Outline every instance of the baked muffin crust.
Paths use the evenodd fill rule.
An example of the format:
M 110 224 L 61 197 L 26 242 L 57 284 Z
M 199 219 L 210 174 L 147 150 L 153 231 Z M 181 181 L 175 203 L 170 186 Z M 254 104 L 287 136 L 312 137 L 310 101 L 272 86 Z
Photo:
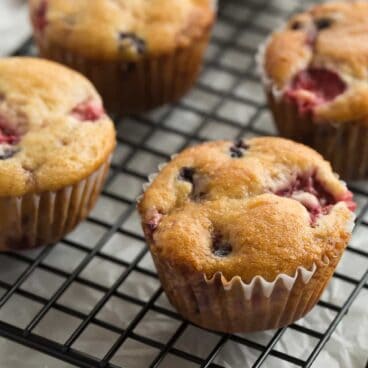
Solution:
M 48 42 L 66 45 L 74 52 L 79 53 L 85 57 L 100 60 L 130 59 L 134 60 L 147 55 L 159 55 L 167 53 L 178 47 L 185 47 L 193 40 L 203 34 L 203 30 L 208 28 L 212 25 L 215 14 L 215 8 L 213 0 L 86 0 L 29 0 L 31 11 L 31 18 L 39 37 L 46 32 Z
M 319 154 L 303 145 L 279 138 L 256 138 L 248 141 L 232 142 L 222 141 L 206 143 L 186 150 L 173 159 L 167 166 L 163 168 L 144 194 L 138 205 L 144 230 L 153 254 L 166 261 L 174 268 L 179 268 L 183 273 L 203 272 L 209 279 L 217 272 L 221 272 L 228 281 L 239 275 L 244 282 L 250 282 L 257 274 L 272 282 L 281 272 L 293 276 L 299 266 L 311 269 L 314 263 L 319 264 L 324 262 L 325 256 L 332 257 L 342 249 L 337 249 L 349 239 L 352 212 L 355 208 L 352 195 L 333 173 L 330 166 Z
M 368 123 L 368 86 L 366 82 L 368 75 L 366 66 L 368 62 L 368 3 L 364 1 L 351 1 L 349 2 L 333 2 L 316 6 L 305 12 L 293 16 L 283 29 L 274 33 L 271 37 L 266 48 L 263 62 L 266 75 L 270 82 L 288 98 L 296 102 L 301 113 L 311 111 L 315 120 L 321 122 L 346 123 L 359 120 L 364 124 Z
M 0 197 L 14 196 L 49 191 L 56 191 L 63 187 L 75 184 L 89 175 L 104 163 L 115 147 L 115 132 L 113 124 L 104 111 L 101 99 L 89 81 L 77 73 L 55 63 L 43 60 L 30 58 L 0 58 Z

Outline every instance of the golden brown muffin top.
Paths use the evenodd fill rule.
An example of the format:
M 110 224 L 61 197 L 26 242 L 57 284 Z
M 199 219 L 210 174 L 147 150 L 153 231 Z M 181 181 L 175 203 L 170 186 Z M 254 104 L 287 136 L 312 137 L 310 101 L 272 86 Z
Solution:
M 274 32 L 267 45 L 264 56 L 264 67 L 266 75 L 277 89 L 282 91 L 286 97 L 297 103 L 301 113 L 312 112 L 316 122 L 337 122 L 344 123 L 352 121 L 361 120 L 368 124 L 368 24 L 368 1 L 351 1 L 349 2 L 333 2 L 316 6 L 305 12 L 298 14 L 291 18 L 282 30 Z
M 215 15 L 215 9 L 214 0 L 77 0 L 29 0 L 31 11 L 31 18 L 37 36 L 46 38 L 48 42 L 52 42 L 84 56 L 100 60 L 110 60 L 121 59 L 135 60 L 146 55 L 159 55 L 172 52 L 176 47 L 184 47 L 203 34 L 203 31 L 212 25 Z
M 278 274 L 283 273 L 293 276 L 299 266 L 311 269 L 314 263 L 320 264 L 325 256 L 332 257 L 343 247 L 350 235 L 352 215 L 355 206 L 352 195 L 333 173 L 329 164 L 317 153 L 308 147 L 283 139 L 266 137 L 236 142 L 220 141 L 207 143 L 185 150 L 163 168 L 144 194 L 138 205 L 144 231 L 153 253 L 173 266 L 187 272 L 202 272 L 209 278 L 220 271 L 228 281 L 239 275 L 244 282 L 249 282 L 258 274 L 271 282 Z
M 0 196 L 20 196 L 25 194 L 57 190 L 65 186 L 71 185 L 87 177 L 103 163 L 113 151 L 115 144 L 115 130 L 112 122 L 105 113 L 99 96 L 90 82 L 79 74 L 55 63 L 39 59 L 27 58 L 0 58 Z

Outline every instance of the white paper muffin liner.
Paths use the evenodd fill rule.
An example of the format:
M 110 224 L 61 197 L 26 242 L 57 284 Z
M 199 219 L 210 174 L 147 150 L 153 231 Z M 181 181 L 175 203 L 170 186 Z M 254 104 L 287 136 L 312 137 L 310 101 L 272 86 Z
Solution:
M 49 244 L 53 243 L 59 240 L 72 230 L 79 222 L 85 218 L 93 207 L 102 189 L 107 174 L 109 169 L 111 157 L 95 171 L 85 179 L 73 185 L 65 187 L 57 191 L 51 191 L 25 195 L 20 197 L 6 197 L 0 198 L 0 251 L 8 250 L 27 249 Z
M 167 261 L 157 256 L 155 252 L 151 252 L 161 282 L 170 302 L 178 311 L 181 315 L 193 323 L 207 329 L 230 333 L 258 331 L 277 328 L 288 325 L 301 318 L 317 303 L 336 267 L 347 244 L 336 244 L 336 249 L 342 250 L 330 258 L 325 255 L 318 263 L 314 263 L 309 269 L 301 266 L 297 268 L 293 276 L 281 273 L 272 281 L 268 281 L 260 275 L 256 275 L 249 283 L 245 283 L 238 275 L 227 281 L 222 273 L 218 272 L 209 278 L 202 272 L 185 272 L 175 267 Z M 151 174 L 148 178 L 148 182 L 143 185 L 143 193 L 147 190 L 158 174 L 167 164 L 160 164 L 158 173 Z M 355 215 L 352 213 L 351 219 L 346 223 L 346 231 L 351 233 L 354 226 Z M 150 248 L 154 246 L 153 240 L 147 237 L 147 241 Z M 142 198 L 143 194 L 137 198 L 138 204 Z
M 249 284 L 244 283 L 238 275 L 228 282 L 219 271 L 210 280 L 202 273 L 185 273 L 173 267 L 153 254 L 153 258 L 161 281 L 169 300 L 176 308 L 180 314 L 193 323 L 210 330 L 233 333 L 242 332 L 248 332 L 272 329 L 287 325 L 302 317 L 315 305 L 333 272 L 330 261 L 326 259 L 323 267 L 312 266 L 310 271 L 300 266 L 293 277 L 283 274 L 278 275 L 274 281 L 268 282 L 260 276 L 255 276 Z
M 269 37 L 264 44 L 259 47 L 256 57 L 257 70 L 263 84 L 269 107 L 271 111 L 276 125 L 281 136 L 306 144 L 318 151 L 324 158 L 330 162 L 334 170 L 345 180 L 354 180 L 363 179 L 368 177 L 368 146 L 366 143 L 368 140 L 368 127 L 359 121 L 343 123 L 316 123 L 313 119 L 312 114 L 301 115 L 298 111 L 297 106 L 283 98 L 284 90 L 277 87 L 268 76 L 264 67 L 265 51 L 270 40 Z

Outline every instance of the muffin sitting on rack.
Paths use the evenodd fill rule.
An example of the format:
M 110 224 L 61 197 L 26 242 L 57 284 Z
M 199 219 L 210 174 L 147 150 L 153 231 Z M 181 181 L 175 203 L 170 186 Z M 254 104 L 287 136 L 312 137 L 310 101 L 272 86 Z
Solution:
M 29 58 L 0 59 L 0 250 L 11 250 L 48 244 L 57 241 L 84 219 L 96 201 L 109 168 L 109 160 L 115 145 L 115 130 L 112 122 L 105 113 L 100 97 L 90 83 L 79 74 L 55 63 Z
M 280 132 L 283 136 L 303 142 L 318 150 L 323 156 L 331 162 L 335 171 L 347 180 L 368 177 L 368 71 L 367 67 L 368 55 L 368 3 L 364 1 L 352 1 L 350 2 L 334 2 L 316 6 L 306 12 L 293 16 L 283 29 L 274 33 L 260 53 L 259 61 L 271 109 Z
M 143 111 L 178 99 L 192 86 L 198 75 L 215 16 L 215 0 L 154 0 L 144 1 L 118 0 L 114 1 L 104 0 L 29 0 L 35 37 L 41 56 L 61 62 L 85 74 L 96 86 L 103 97 L 109 111 L 120 113 Z
M 207 143 L 187 149 L 176 157 L 153 178 L 139 203 L 139 210 L 145 235 L 164 288 L 171 302 L 185 318 L 205 328 L 227 332 L 245 332 L 275 328 L 289 324 L 305 315 L 316 303 L 330 278 L 349 240 L 353 224 L 355 204 L 345 185 L 337 179 L 328 163 L 316 152 L 302 145 L 278 138 L 257 138 L 234 143 L 223 141 Z

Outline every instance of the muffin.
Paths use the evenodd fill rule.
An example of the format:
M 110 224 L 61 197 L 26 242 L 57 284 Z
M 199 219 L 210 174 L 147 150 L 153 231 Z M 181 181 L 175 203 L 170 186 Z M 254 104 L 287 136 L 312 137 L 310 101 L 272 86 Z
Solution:
M 112 1 L 104 0 L 29 0 L 32 21 L 35 39 L 38 45 L 41 56 L 63 63 L 85 74 L 95 85 L 101 94 L 108 109 L 118 114 L 141 112 L 177 100 L 189 90 L 197 78 L 215 17 L 215 0 L 139 0 L 135 1 L 121 0 Z
M 115 133 L 113 123 L 104 112 L 100 97 L 90 83 L 79 74 L 55 63 L 31 58 L 0 58 L 0 247 L 0 251 L 30 248 L 56 242 L 75 227 L 81 220 L 85 218 L 95 203 L 100 192 L 109 168 L 109 161 L 115 145 Z
M 236 142 L 215 141 L 190 148 L 181 153 L 162 169 L 149 185 L 139 202 L 138 206 L 145 235 L 164 289 L 170 301 L 186 319 L 204 328 L 225 332 L 246 332 L 269 329 L 287 325 L 304 316 L 316 303 L 329 280 L 349 240 L 353 225 L 355 204 L 352 195 L 333 173 L 329 164 L 318 153 L 307 147 L 285 139 L 265 137 Z
M 334 2 L 316 6 L 305 12 L 292 17 L 283 29 L 272 34 L 270 38 L 259 54 L 259 63 L 271 109 L 277 126 L 281 135 L 304 143 L 313 147 L 332 163 L 333 168 L 345 179 L 360 179 L 368 176 L 368 95 L 367 72 L 368 49 L 367 45 L 368 3 L 364 1 L 353 1 L 349 2 Z

